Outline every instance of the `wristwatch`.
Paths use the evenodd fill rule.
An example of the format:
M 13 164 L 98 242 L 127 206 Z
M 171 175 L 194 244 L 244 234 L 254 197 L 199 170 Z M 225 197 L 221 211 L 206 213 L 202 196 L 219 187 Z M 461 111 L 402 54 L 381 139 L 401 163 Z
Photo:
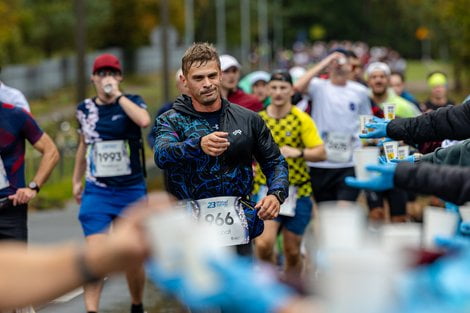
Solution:
M 28 184 L 28 188 L 34 190 L 38 193 L 39 193 L 40 189 L 39 185 L 36 182 L 32 181 Z
M 279 190 L 275 190 L 277 191 L 274 191 L 270 193 L 269 194 L 269 195 L 273 195 L 277 198 L 281 205 L 282 204 L 283 204 L 286 198 L 286 194 L 283 191 Z

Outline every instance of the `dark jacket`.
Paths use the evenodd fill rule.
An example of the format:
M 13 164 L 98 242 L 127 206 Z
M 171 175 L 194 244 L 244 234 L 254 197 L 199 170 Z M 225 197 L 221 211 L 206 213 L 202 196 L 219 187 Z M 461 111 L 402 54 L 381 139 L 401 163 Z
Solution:
M 422 157 L 421 161 L 430 163 L 439 164 L 449 165 L 470 166 L 470 139 L 445 148 L 438 148 L 432 153 L 427 154 Z
M 470 138 L 470 101 L 467 101 L 461 105 L 455 106 L 449 106 L 441 108 L 435 111 L 429 112 L 414 118 L 403 118 L 390 121 L 387 126 L 387 136 L 395 140 L 403 140 L 407 143 L 413 145 L 428 141 L 449 139 L 460 140 Z
M 281 154 L 262 118 L 257 114 L 238 105 L 233 104 L 224 99 L 222 103 L 222 110 L 220 122 L 220 131 L 229 132 L 230 147 L 221 156 L 213 157 L 204 153 L 200 146 L 201 138 L 213 132 L 208 122 L 193 108 L 190 97 L 183 95 L 178 98 L 174 104 L 173 108 L 157 118 L 154 130 L 156 139 L 154 148 L 155 154 L 155 163 L 161 168 L 169 171 L 167 185 L 170 192 L 180 199 L 200 199 L 219 196 L 247 196 L 251 193 L 253 182 L 253 174 L 252 169 L 253 157 L 257 160 L 267 178 L 270 194 L 278 190 L 287 195 L 288 191 L 288 170 L 287 163 Z
M 395 173 L 394 180 L 395 186 L 401 188 L 414 192 L 435 195 L 447 201 L 460 205 L 466 202 L 470 201 L 470 168 L 466 167 L 439 165 L 432 164 L 424 162 L 414 163 L 403 162 L 398 164 Z

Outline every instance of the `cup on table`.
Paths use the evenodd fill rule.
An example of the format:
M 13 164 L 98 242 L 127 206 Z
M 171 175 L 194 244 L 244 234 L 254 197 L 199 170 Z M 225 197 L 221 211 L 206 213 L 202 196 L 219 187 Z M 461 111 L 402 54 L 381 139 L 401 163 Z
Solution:
M 459 217 L 457 213 L 448 211 L 445 211 L 445 209 L 437 207 L 427 207 L 424 209 L 423 226 L 423 240 L 424 248 L 432 249 L 436 249 L 435 240 L 436 236 L 449 237 L 453 237 L 456 233 L 458 225 Z
M 355 175 L 357 179 L 362 180 L 366 180 L 372 177 L 375 173 L 367 170 L 366 167 L 368 165 L 378 164 L 379 148 L 377 147 L 362 147 L 364 148 L 357 149 L 353 151 L 353 159 L 355 167 Z
M 384 116 L 386 120 L 391 120 L 395 119 L 396 105 L 391 103 L 385 103 L 383 106 Z

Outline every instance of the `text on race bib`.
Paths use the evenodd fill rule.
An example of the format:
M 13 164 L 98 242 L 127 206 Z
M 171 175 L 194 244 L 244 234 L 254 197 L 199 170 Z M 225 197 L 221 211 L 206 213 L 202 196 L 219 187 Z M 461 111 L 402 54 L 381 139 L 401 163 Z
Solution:
M 90 169 L 92 176 L 99 177 L 110 177 L 128 175 L 132 173 L 127 141 L 121 140 L 113 140 L 109 141 L 97 142 L 93 145 L 90 153 L 91 155 Z

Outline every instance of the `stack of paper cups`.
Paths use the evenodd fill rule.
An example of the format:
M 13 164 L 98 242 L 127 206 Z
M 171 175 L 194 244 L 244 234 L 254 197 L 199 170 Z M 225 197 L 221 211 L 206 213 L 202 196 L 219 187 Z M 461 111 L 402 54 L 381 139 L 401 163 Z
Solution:
M 442 208 L 434 207 L 426 207 L 424 211 L 424 219 L 423 217 L 424 227 L 423 237 L 424 248 L 432 249 L 436 247 L 435 242 L 436 236 L 446 237 L 450 238 L 454 236 L 456 232 L 458 224 L 459 215 L 453 212 L 446 211 Z
M 384 116 L 386 120 L 391 120 L 395 119 L 396 105 L 391 103 L 385 103 L 383 106 Z
M 396 141 L 389 141 L 391 142 L 387 142 L 383 143 L 383 146 L 387 162 L 391 162 L 392 159 L 396 159 L 398 155 L 398 142 Z

